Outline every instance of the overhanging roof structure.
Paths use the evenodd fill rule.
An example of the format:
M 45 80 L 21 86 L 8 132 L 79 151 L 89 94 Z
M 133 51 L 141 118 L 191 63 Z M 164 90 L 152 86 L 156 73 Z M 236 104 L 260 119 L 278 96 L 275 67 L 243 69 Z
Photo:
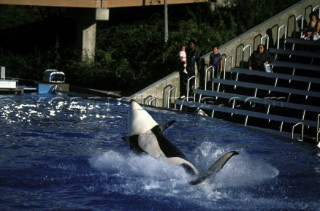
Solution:
M 113 8 L 126 7 L 130 7 L 149 6 L 164 5 L 164 0 L 0 0 L 0 4 L 13 5 L 39 6 L 60 7 L 66 7 L 87 8 Z M 186 4 L 195 3 L 208 2 L 208 0 L 167 0 L 167 5 L 178 4 Z

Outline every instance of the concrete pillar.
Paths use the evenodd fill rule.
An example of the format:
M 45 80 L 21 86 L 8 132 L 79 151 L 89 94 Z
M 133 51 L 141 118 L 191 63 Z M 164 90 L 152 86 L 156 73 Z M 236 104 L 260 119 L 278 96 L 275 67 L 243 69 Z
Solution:
M 75 20 L 76 28 L 75 41 L 76 39 L 76 45 L 80 50 L 81 48 L 81 55 L 80 55 L 83 61 L 86 60 L 93 60 L 95 55 L 96 35 L 96 26 L 95 13 L 95 9 L 72 8 L 71 8 L 68 13 L 69 13 L 71 17 Z
M 82 54 L 81 56 L 83 61 L 93 61 L 95 57 L 96 39 L 97 21 L 104 21 L 109 20 L 109 10 L 107 9 L 101 8 L 97 8 L 95 9 L 73 9 L 72 11 L 72 15 L 76 21 L 77 26 L 76 27 L 77 29 L 76 42 L 80 49 L 82 49 Z
M 1 75 L 0 79 L 3 80 L 5 80 L 5 67 L 3 66 L 0 67 L 1 69 L 1 74 L 0 75 Z
M 95 56 L 96 38 L 96 23 L 92 23 L 88 25 L 83 25 L 82 32 L 82 60 L 94 60 Z

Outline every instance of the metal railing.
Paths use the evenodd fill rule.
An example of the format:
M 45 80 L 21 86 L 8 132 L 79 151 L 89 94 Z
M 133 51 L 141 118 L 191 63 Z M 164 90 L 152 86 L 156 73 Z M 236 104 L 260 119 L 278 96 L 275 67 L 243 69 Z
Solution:
M 214 67 L 213 66 L 209 66 L 205 71 L 205 80 L 204 89 L 207 90 L 208 75 L 208 72 L 211 68 L 212 70 L 212 75 L 214 75 Z
M 231 60 L 231 67 L 233 67 L 233 61 L 234 63 L 233 58 L 233 56 L 230 55 L 228 56 L 224 59 L 223 70 L 224 74 L 223 75 L 223 79 L 225 79 L 226 73 L 227 62 L 228 62 L 230 58 Z
M 244 56 L 246 49 L 249 49 L 248 59 L 250 57 L 251 53 L 251 46 L 249 45 L 247 45 L 243 47 L 242 52 L 242 63 L 241 67 L 243 68 L 244 60 Z
M 190 87 L 190 81 L 193 80 L 194 80 L 194 86 L 193 87 L 195 90 L 196 86 L 196 77 L 194 76 L 192 76 L 188 78 L 187 85 L 187 93 L 186 100 L 189 101 Z M 195 93 L 193 99 L 195 100 Z
M 294 139 L 294 132 L 296 127 L 300 125 L 301 125 L 301 139 L 297 139 L 300 141 L 303 141 L 304 137 L 304 124 L 301 122 L 300 122 L 296 124 L 292 127 L 292 134 L 291 138 Z
M 317 119 L 317 131 L 320 131 L 320 114 L 318 114 Z
M 177 91 L 176 87 L 170 84 L 165 87 L 163 93 L 164 91 L 164 99 L 163 106 L 167 108 L 170 108 L 171 101 L 172 97 L 171 97 L 174 90 L 173 102 L 175 100 L 177 95 Z M 176 106 L 173 107 L 176 108 Z M 167 89 L 167 93 L 166 91 Z M 166 103 L 165 101 L 166 99 Z
M 278 28 L 277 39 L 277 49 L 281 48 L 280 47 L 280 34 L 281 30 L 284 30 L 284 47 L 283 47 L 285 50 L 285 41 L 287 37 L 287 26 L 285 25 L 283 25 Z
M 262 36 L 260 40 L 260 44 L 263 44 L 263 41 L 266 40 L 265 42 L 266 44 L 266 48 L 268 51 L 269 47 L 269 35 L 265 34 L 267 35 Z
M 319 10 L 318 11 L 318 19 L 320 19 L 320 5 L 315 6 L 312 10 L 313 11 Z
M 154 97 L 150 95 L 146 97 L 143 102 L 144 102 L 144 104 L 148 105 L 152 105 L 152 102 L 155 102 L 155 105 L 153 106 L 157 106 L 157 98 Z
M 300 28 L 299 32 L 300 30 L 300 38 L 302 36 L 304 25 L 304 19 L 302 15 L 297 16 L 295 19 L 294 28 L 294 32 L 296 35 L 297 29 L 296 31 L 297 23 L 300 19 L 301 24 Z

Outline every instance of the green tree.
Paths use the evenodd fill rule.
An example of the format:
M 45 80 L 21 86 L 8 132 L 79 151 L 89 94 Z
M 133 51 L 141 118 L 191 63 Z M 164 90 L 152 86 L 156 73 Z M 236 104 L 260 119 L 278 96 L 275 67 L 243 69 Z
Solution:
M 29 24 L 33 20 L 21 18 L 10 26 L 10 21 L 16 13 L 1 13 L 8 8 L 12 11 L 23 10 L 22 17 L 38 12 L 34 21 L 44 20 L 42 24 L 34 25 L 33 30 L 36 35 L 31 34 L 29 39 L 36 38 L 29 43 L 36 43 L 34 49 L 25 52 L 23 48 L 13 51 L 3 47 L 5 43 L 0 43 L 0 64 L 7 67 L 8 76 L 41 80 L 43 71 L 49 68 L 55 68 L 65 72 L 69 83 L 76 85 L 109 90 L 119 90 L 128 95 L 177 70 L 177 56 L 180 44 L 186 43 L 191 39 L 197 40 L 198 49 L 204 54 L 210 51 L 212 45 L 220 45 L 267 19 L 296 2 L 297 0 L 270 1 L 264 0 L 259 1 L 251 0 L 233 0 L 229 6 L 216 7 L 212 12 L 210 5 L 205 3 L 186 5 L 169 6 L 169 43 L 164 43 L 164 20 L 162 7 L 150 7 L 118 9 L 117 13 L 131 14 L 124 16 L 118 15 L 120 19 L 98 24 L 96 54 L 95 62 L 85 62 L 80 60 L 81 50 L 74 47 L 72 43 L 65 43 L 65 34 L 57 32 L 59 26 L 64 23 L 66 14 L 64 9 L 48 8 L 37 10 L 30 7 L 0 7 L 0 42 L 6 42 L 17 38 L 25 28 L 19 28 L 25 24 Z M 45 46 L 38 44 L 39 34 L 46 37 Z M 8 31 L 12 31 L 13 27 L 15 32 L 8 36 Z M 73 24 L 71 20 L 67 25 Z

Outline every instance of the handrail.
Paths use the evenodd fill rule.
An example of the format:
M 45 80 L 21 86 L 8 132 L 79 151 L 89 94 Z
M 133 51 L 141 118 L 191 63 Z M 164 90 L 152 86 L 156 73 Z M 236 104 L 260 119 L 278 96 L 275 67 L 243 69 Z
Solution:
M 167 107 L 165 106 L 168 104 L 167 100 L 168 102 L 167 95 L 168 97 L 168 93 L 167 89 L 170 88 L 171 90 L 172 86 L 173 85 L 170 84 L 166 85 L 163 89 L 163 104 L 162 102 L 163 107 Z
M 176 94 L 177 90 L 175 86 L 173 86 L 168 90 L 167 103 L 167 108 L 170 108 L 170 104 L 171 92 L 173 89 L 175 90 L 174 95 L 174 99 L 176 99 Z M 175 108 L 176 110 L 176 105 Z
M 317 141 L 318 143 L 317 147 L 319 147 L 320 149 L 319 135 L 320 137 L 320 127 L 319 129 L 320 125 L 320 114 L 318 114 L 317 119 L 317 135 L 316 133 L 317 137 Z
M 301 16 L 300 14 L 298 17 L 294 14 L 293 14 L 288 18 L 288 22 L 287 24 L 289 28 L 291 25 L 290 23 L 289 25 L 289 21 L 292 19 L 293 21 L 293 25 L 292 23 L 293 29 L 293 36 L 291 37 L 296 38 L 297 26 L 297 22 Z M 300 35 L 299 38 L 301 37 Z
M 244 52 L 248 47 L 249 49 L 249 58 L 251 54 L 251 46 L 249 45 L 247 45 L 243 47 L 242 52 L 242 64 L 243 66 L 244 58 Z
M 228 59 L 232 58 L 231 59 L 231 68 L 233 65 L 233 58 L 230 54 L 230 56 L 228 56 L 224 59 L 223 70 L 223 77 L 224 81 L 226 77 L 226 66 Z M 217 87 L 217 91 L 221 90 L 220 89 L 220 83 L 218 83 Z M 214 84 L 212 84 L 212 85 L 212 91 L 215 91 L 213 90 Z M 220 77 L 221 79 L 221 76 Z
M 228 59 L 232 58 L 231 59 L 231 68 L 233 65 L 233 58 L 230 54 L 230 56 L 227 56 L 224 61 L 224 65 L 223 70 L 224 72 L 223 79 L 225 79 L 226 70 L 226 66 Z
M 318 114 L 317 119 L 317 131 L 320 131 L 320 114 Z
M 318 9 L 318 18 L 320 18 L 320 5 L 315 6 L 312 10 L 314 11 Z
M 303 141 L 304 135 L 304 124 L 301 122 L 300 122 L 296 124 L 292 127 L 292 136 L 291 136 L 293 140 L 294 136 L 294 133 L 296 126 L 301 125 L 301 139 L 298 141 Z
M 189 100 L 190 88 L 190 80 L 194 79 L 194 89 L 196 86 L 196 77 L 194 76 L 190 76 L 192 77 L 188 78 L 187 85 L 187 95 L 186 100 L 188 101 Z M 194 101 L 195 99 L 195 93 L 194 95 Z
M 318 131 L 317 134 L 317 139 L 318 145 L 316 146 L 320 148 L 319 135 L 320 137 L 320 131 Z
M 211 67 L 213 69 L 212 72 L 213 76 L 214 74 L 214 67 L 213 66 L 209 66 L 205 71 L 205 80 L 204 89 L 207 90 L 207 86 L 208 76 L 208 71 Z
M 296 35 L 296 25 L 297 21 L 301 19 L 300 35 L 300 38 L 302 36 L 304 23 L 304 19 L 302 15 L 299 15 L 299 16 L 295 18 L 294 28 L 294 32 Z
M 157 98 L 153 97 L 149 102 L 148 106 L 149 105 L 153 105 L 151 104 L 154 100 L 155 102 L 155 106 L 157 106 Z
M 278 28 L 277 41 L 277 49 L 279 49 L 280 45 L 280 33 L 281 29 L 285 28 L 283 29 L 285 29 L 284 34 L 284 41 L 285 39 L 286 41 L 287 33 L 287 26 L 285 25 L 283 25 Z M 284 50 L 285 48 L 285 41 L 284 42 Z
M 263 44 L 263 40 L 266 39 L 267 41 L 266 49 L 268 50 L 269 48 L 269 35 L 267 34 L 263 36 L 262 36 L 260 40 L 260 44 Z
M 144 104 L 151 105 L 152 102 L 155 101 L 155 106 L 157 106 L 157 98 L 154 97 L 150 95 L 148 96 L 144 99 Z M 150 99 L 147 103 L 145 102 L 149 99 Z

